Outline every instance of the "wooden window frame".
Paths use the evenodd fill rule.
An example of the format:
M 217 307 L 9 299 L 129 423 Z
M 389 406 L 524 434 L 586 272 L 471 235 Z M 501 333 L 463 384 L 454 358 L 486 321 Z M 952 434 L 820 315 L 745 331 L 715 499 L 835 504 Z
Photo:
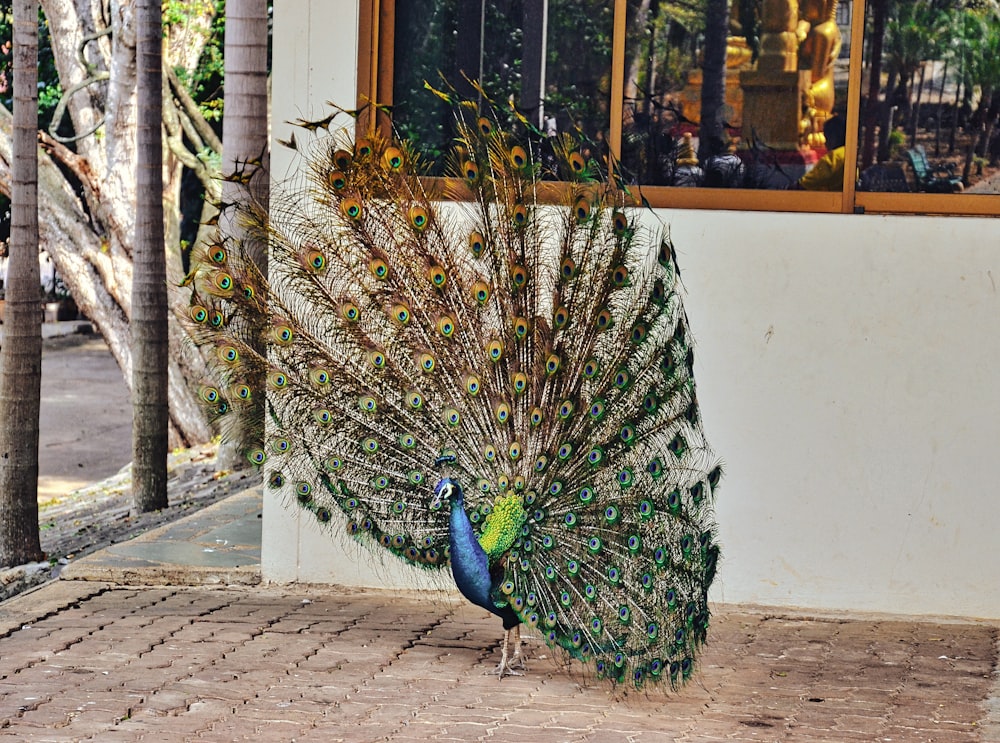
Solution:
M 654 207 L 667 208 L 793 212 L 1000 216 L 1000 196 L 984 194 L 889 193 L 856 191 L 854 179 L 845 179 L 843 192 L 822 192 L 745 189 L 686 188 L 663 186 L 629 186 Z M 386 117 L 385 113 L 365 104 L 371 101 L 391 105 L 393 98 L 393 57 L 395 26 L 395 0 L 360 0 L 360 12 L 358 56 L 358 107 L 364 110 L 357 124 L 364 129 L 373 125 L 371 117 Z M 866 0 L 853 0 L 847 102 L 847 124 L 845 173 L 857 172 L 858 140 Z M 614 0 L 609 148 L 619 154 L 622 134 L 624 82 L 620 72 L 624 67 L 626 27 L 626 0 Z M 375 125 L 388 127 L 388 121 L 376 119 Z

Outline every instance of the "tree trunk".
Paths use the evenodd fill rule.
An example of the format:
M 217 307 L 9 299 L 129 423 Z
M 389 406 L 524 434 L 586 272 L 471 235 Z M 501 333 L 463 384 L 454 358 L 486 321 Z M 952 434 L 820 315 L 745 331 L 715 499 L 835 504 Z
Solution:
M 882 60 L 885 34 L 888 0 L 872 0 L 872 29 L 870 52 L 869 84 L 864 115 L 864 134 L 861 153 L 858 165 L 862 170 L 873 164 L 875 156 L 875 134 L 878 123 L 879 103 L 879 95 L 881 87 Z M 888 106 L 888 91 L 885 98 Z
M 131 341 L 133 364 L 133 440 L 132 484 L 134 509 L 141 513 L 167 507 L 166 466 L 168 447 L 168 342 L 166 272 L 163 222 L 162 91 L 162 26 L 159 0 L 137 0 L 135 10 L 137 37 L 137 201 L 133 263 Z
M 698 158 L 703 162 L 710 156 L 721 154 L 725 151 L 725 143 L 722 118 L 722 111 L 725 100 L 726 51 L 729 13 L 727 0 L 707 0 L 703 71 L 703 85 L 701 93 L 701 119 L 699 131 L 699 147 Z
M 36 0 L 15 0 L 13 7 L 14 100 L 11 228 L 3 343 L 0 352 L 0 519 L 0 566 L 13 566 L 43 559 L 39 537 L 37 494 L 41 363 L 40 272 L 38 258 L 38 110 L 37 59 L 38 4 Z
M 267 75 L 267 0 L 228 0 L 225 33 L 225 59 L 226 103 L 223 124 L 223 172 L 227 174 L 242 173 L 250 178 L 228 178 L 223 182 L 222 203 L 256 204 L 266 214 L 269 195 L 269 158 Z M 230 432 L 230 439 L 220 449 L 218 463 L 220 469 L 229 470 L 247 466 L 248 462 L 241 456 L 241 451 L 263 447 L 263 440 L 251 441 L 247 430 Z M 219 230 L 237 243 L 247 245 L 253 238 L 245 230 L 235 209 L 227 209 L 220 215 Z M 250 251 L 262 273 L 267 273 L 267 245 L 250 245 Z
M 89 0 L 42 0 L 62 90 L 82 86 L 67 99 L 67 113 L 76 131 L 84 133 L 103 121 L 96 133 L 73 142 L 71 149 L 44 134 L 39 163 L 40 238 L 81 310 L 104 337 L 130 386 L 133 373 L 128 329 L 131 312 L 132 252 L 136 200 L 135 163 L 135 36 L 131 3 L 112 3 L 102 16 L 101 5 Z M 180 446 L 207 441 L 212 435 L 197 391 L 209 374 L 203 356 L 188 338 L 180 318 L 187 318 L 188 300 L 181 290 L 169 292 L 170 367 L 169 380 L 171 446 Z M 203 31 L 212 20 L 212 4 L 192 4 L 188 21 L 165 29 L 166 43 L 171 52 L 168 68 L 193 69 L 206 40 Z M 10 193 L 11 119 L 9 111 L 0 104 L 0 190 Z M 196 107 L 185 108 L 175 97 L 164 103 L 203 131 L 209 129 Z M 171 283 L 178 284 L 183 276 L 179 245 L 168 245 L 167 268 Z M 165 182 L 172 183 L 183 166 L 173 149 L 165 157 Z M 165 213 L 165 233 L 174 231 L 178 216 L 175 203 Z M 189 158 L 197 163 L 195 153 L 204 146 L 216 149 L 214 142 L 193 143 L 185 138 Z M 112 32 L 85 42 L 84 36 L 110 28 Z M 89 69 L 80 64 L 80 53 L 88 60 Z

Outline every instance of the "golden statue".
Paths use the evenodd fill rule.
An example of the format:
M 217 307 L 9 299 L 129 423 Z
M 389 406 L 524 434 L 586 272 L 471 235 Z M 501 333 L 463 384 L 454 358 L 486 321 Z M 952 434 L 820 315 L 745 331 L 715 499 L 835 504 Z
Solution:
M 799 52 L 799 67 L 810 71 L 810 84 L 806 92 L 804 104 L 803 132 L 809 136 L 810 144 L 820 144 L 818 135 L 822 130 L 823 123 L 832 115 L 834 104 L 834 64 L 841 50 L 842 38 L 836 22 L 837 0 L 801 0 L 796 34 L 800 41 Z

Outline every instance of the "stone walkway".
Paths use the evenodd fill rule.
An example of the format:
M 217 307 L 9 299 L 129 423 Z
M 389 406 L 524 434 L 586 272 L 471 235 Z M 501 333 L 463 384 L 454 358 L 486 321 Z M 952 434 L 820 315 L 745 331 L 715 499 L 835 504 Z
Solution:
M 23 741 L 347 741 L 506 741 L 636 743 L 671 741 L 872 741 L 956 743 L 997 740 L 997 720 L 990 717 L 997 661 L 998 628 L 989 625 L 773 614 L 725 606 L 718 610 L 699 672 L 679 694 L 648 692 L 614 696 L 603 686 L 582 684 L 576 668 L 557 665 L 541 642 L 529 640 L 529 675 L 499 680 L 483 673 L 498 661 L 499 623 L 482 611 L 444 595 L 393 595 L 387 592 L 349 592 L 298 586 L 225 588 L 167 587 L 126 588 L 99 582 L 62 580 L 0 605 L 0 739 Z

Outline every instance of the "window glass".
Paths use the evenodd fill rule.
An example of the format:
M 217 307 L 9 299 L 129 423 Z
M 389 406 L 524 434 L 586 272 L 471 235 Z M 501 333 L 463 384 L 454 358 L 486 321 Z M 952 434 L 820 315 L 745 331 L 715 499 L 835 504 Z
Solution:
M 454 87 L 461 95 L 476 99 L 478 93 L 464 79 L 479 80 L 488 97 L 502 104 L 513 102 L 542 136 L 572 129 L 599 150 L 606 147 L 609 123 L 613 5 L 603 0 L 478 0 L 397 0 L 393 60 L 393 122 L 430 159 L 440 163 L 454 132 L 450 107 L 425 90 L 424 81 L 438 88 Z
M 680 3 L 663 0 L 628 0 L 624 77 L 622 165 L 634 181 L 651 185 L 782 189 L 801 188 L 842 191 L 848 67 L 850 12 L 833 0 L 708 0 Z
M 858 159 L 860 191 L 952 193 L 1000 193 L 1000 140 L 996 128 L 1000 104 L 1000 17 L 995 3 L 970 0 L 872 0 L 867 10 Z

